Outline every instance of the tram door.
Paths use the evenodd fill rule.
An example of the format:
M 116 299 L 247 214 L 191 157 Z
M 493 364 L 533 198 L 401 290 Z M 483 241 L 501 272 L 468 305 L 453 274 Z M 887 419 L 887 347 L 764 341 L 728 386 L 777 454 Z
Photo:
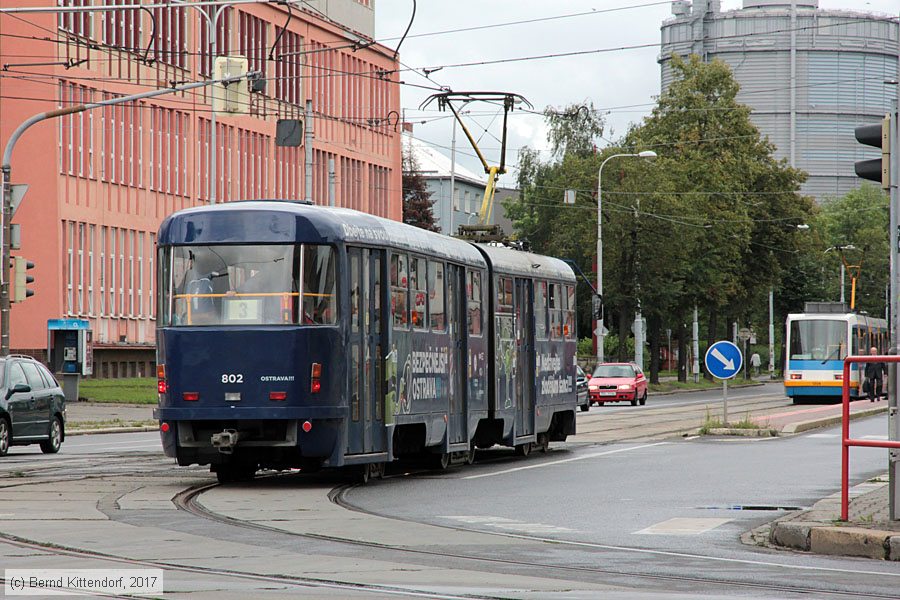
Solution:
M 351 322 L 350 399 L 350 416 L 348 430 L 348 454 L 379 452 L 385 449 L 384 415 L 385 385 L 382 370 L 384 318 L 383 286 L 384 251 L 355 248 L 349 248 L 348 252 L 350 265 Z
M 515 332 L 517 352 L 517 362 L 516 395 L 518 399 L 516 417 L 516 431 L 519 436 L 534 434 L 534 419 L 535 401 L 534 392 L 535 372 L 534 341 L 532 284 L 530 280 L 515 278 Z
M 467 390 L 465 375 L 467 370 L 466 359 L 467 354 L 465 345 L 467 326 L 464 313 L 465 285 L 463 268 L 453 265 L 447 265 L 448 326 L 450 351 L 448 374 L 450 395 L 449 436 L 450 444 L 468 441 L 466 416 Z

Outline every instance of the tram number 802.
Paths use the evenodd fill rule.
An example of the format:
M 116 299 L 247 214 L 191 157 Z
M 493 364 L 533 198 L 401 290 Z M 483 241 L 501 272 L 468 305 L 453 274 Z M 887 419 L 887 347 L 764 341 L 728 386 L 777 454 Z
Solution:
M 243 383 L 244 378 L 243 374 L 222 374 L 221 379 L 221 383 Z

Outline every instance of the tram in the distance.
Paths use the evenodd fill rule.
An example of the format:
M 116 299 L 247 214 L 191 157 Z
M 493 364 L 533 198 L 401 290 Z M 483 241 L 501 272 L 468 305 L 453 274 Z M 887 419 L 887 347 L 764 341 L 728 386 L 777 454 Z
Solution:
M 384 465 L 398 457 L 421 454 L 441 469 L 453 461 L 471 461 L 476 449 L 502 443 L 524 454 L 575 433 L 575 277 L 563 261 L 501 247 L 477 245 L 359 212 L 286 201 L 247 201 L 178 211 L 163 222 L 158 235 L 159 293 L 157 348 L 160 429 L 165 452 L 183 465 L 207 463 L 222 481 L 252 477 L 256 470 L 356 466 L 363 479 L 382 473 Z
M 886 354 L 889 344 L 887 324 L 884 319 L 873 318 L 863 313 L 851 312 L 841 303 L 810 302 L 806 304 L 804 313 L 793 313 L 788 315 L 786 325 L 786 363 L 784 373 L 785 394 L 797 403 L 805 399 L 840 399 L 842 393 L 843 361 L 848 355 L 865 355 L 873 347 L 877 348 L 879 354 Z M 864 365 L 856 365 L 851 369 L 850 392 L 853 398 L 864 396 L 862 388 Z

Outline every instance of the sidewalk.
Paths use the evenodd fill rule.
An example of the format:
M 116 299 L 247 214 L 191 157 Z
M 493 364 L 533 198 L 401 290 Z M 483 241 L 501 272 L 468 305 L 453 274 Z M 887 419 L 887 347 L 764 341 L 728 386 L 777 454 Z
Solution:
M 122 433 L 140 431 L 158 431 L 158 425 L 153 418 L 153 411 L 155 405 L 140 405 L 105 403 L 85 402 L 68 402 L 66 409 L 66 436 L 90 433 Z
M 817 554 L 850 556 L 900 561 L 900 521 L 889 521 L 889 487 L 886 474 L 850 489 L 849 519 L 846 523 L 839 521 L 841 502 L 840 491 L 816 503 L 810 509 L 793 513 L 751 532 L 751 540 L 744 540 L 749 543 L 766 543 L 777 547 L 807 551 Z

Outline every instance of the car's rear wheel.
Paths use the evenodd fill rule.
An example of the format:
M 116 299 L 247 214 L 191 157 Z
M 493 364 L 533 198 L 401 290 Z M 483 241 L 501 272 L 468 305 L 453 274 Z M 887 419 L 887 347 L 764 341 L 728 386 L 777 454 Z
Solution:
M 62 441 L 62 424 L 59 417 L 54 416 L 50 423 L 49 432 L 49 436 L 47 440 L 40 443 L 40 446 L 43 453 L 52 454 L 59 452 Z
M 4 456 L 8 453 L 11 435 L 11 429 L 8 420 L 4 417 L 0 417 L 0 456 Z

